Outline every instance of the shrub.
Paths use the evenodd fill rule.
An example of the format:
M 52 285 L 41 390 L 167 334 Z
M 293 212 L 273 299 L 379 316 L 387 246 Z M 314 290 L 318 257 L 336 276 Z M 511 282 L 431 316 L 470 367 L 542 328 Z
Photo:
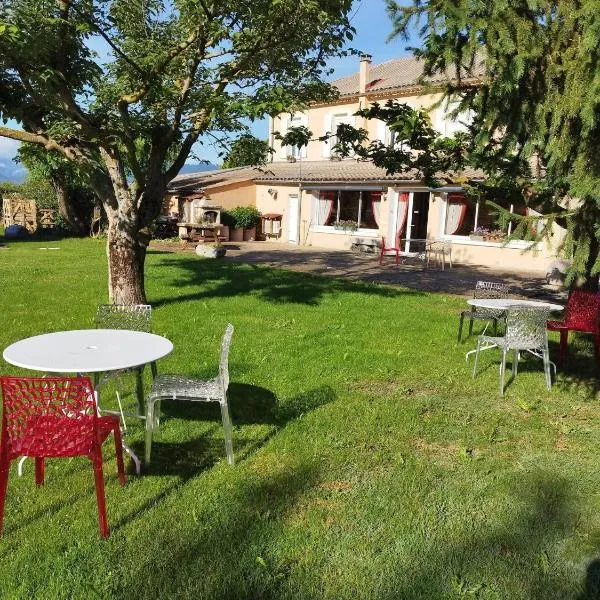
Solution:
M 243 229 L 248 229 L 258 226 L 261 217 L 261 213 L 256 207 L 250 206 L 239 206 L 241 207 L 236 207 L 227 212 L 226 224 L 227 224 L 234 228 Z

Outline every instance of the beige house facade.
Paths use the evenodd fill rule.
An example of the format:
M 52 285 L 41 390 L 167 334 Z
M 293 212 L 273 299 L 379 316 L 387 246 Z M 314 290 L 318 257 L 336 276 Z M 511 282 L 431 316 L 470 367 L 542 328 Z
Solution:
M 394 60 L 374 66 L 367 55 L 360 60 L 359 72 L 334 82 L 340 97 L 333 103 L 311 106 L 306 112 L 280 115 L 269 122 L 270 143 L 274 150 L 272 162 L 262 167 L 247 167 L 180 176 L 172 182 L 168 204 L 170 211 L 193 219 L 194 203 L 202 199 L 225 209 L 245 205 L 253 205 L 270 218 L 263 220 L 263 229 L 271 233 L 269 219 L 278 220 L 276 235 L 264 235 L 266 241 L 275 240 L 297 245 L 336 249 L 376 249 L 385 237 L 386 246 L 399 245 L 403 253 L 410 254 L 417 249 L 417 240 L 445 239 L 452 242 L 452 260 L 459 263 L 544 273 L 556 255 L 556 247 L 564 234 L 558 227 L 553 231 L 552 242 L 533 243 L 523 240 L 504 241 L 515 225 L 511 222 L 501 224 L 497 216 L 485 207 L 468 203 L 462 193 L 461 182 L 481 180 L 482 175 L 473 171 L 444 175 L 449 184 L 439 189 L 429 189 L 413 173 L 391 175 L 369 163 L 350 158 L 342 160 L 332 154 L 335 138 L 322 141 L 317 138 L 334 133 L 341 122 L 368 129 L 370 138 L 393 144 L 392 136 L 383 122 L 365 120 L 354 115 L 359 108 L 393 99 L 428 111 L 433 125 L 441 134 L 450 135 L 468 125 L 469 114 L 452 117 L 453 103 L 440 103 L 442 79 L 430 81 L 427 95 L 416 82 L 422 74 L 422 63 L 411 57 Z M 303 148 L 282 147 L 274 134 L 299 125 L 307 126 L 315 139 Z M 461 77 L 465 85 L 477 85 L 479 76 L 475 74 Z M 517 214 L 525 214 L 525 206 L 506 205 L 506 209 Z

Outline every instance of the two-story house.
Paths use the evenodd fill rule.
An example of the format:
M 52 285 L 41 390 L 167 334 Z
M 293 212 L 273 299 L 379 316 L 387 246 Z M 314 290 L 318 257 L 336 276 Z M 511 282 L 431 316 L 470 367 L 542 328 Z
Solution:
M 430 80 L 426 94 L 418 82 L 424 63 L 410 56 L 373 65 L 370 56 L 361 56 L 359 72 L 332 82 L 340 94 L 334 102 L 312 105 L 306 112 L 280 115 L 269 122 L 270 145 L 275 149 L 271 163 L 262 168 L 241 168 L 177 177 L 169 189 L 180 202 L 183 197 L 208 200 L 225 208 L 240 204 L 254 205 L 264 214 L 271 215 L 277 222 L 277 235 L 269 238 L 296 244 L 349 250 L 354 244 L 377 245 L 383 236 L 388 240 L 398 240 L 404 253 L 411 253 L 411 239 L 447 239 L 453 241 L 453 260 L 462 263 L 544 271 L 555 256 L 555 249 L 544 243 L 538 243 L 536 253 L 524 252 L 532 243 L 516 240 L 503 244 L 502 237 L 511 232 L 512 223 L 502 223 L 487 207 L 466 202 L 459 182 L 480 179 L 482 175 L 473 171 L 445 175 L 450 184 L 442 188 L 430 189 L 421 182 L 416 174 L 407 173 L 392 175 L 368 162 L 360 162 L 351 158 L 342 159 L 332 154 L 337 127 L 341 122 L 366 129 L 370 137 L 388 144 L 394 143 L 384 123 L 355 116 L 357 110 L 377 102 L 384 103 L 390 99 L 428 110 L 433 126 L 443 135 L 451 135 L 468 124 L 469 114 L 452 117 L 455 105 L 447 102 L 441 103 L 443 79 Z M 300 125 L 306 126 L 316 139 L 302 148 L 282 146 L 274 135 Z M 462 74 L 463 85 L 478 85 L 480 73 Z M 525 206 L 506 205 L 507 210 L 524 215 Z M 183 203 L 184 210 L 193 211 L 191 203 Z M 327 134 L 335 136 L 325 141 L 317 140 Z

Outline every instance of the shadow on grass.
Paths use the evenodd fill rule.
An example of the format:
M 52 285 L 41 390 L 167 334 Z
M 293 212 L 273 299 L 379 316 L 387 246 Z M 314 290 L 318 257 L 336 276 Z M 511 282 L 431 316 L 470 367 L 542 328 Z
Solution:
M 238 263 L 227 263 L 205 260 L 199 260 L 195 257 L 173 255 L 157 262 L 156 267 L 164 266 L 177 267 L 188 272 L 185 279 L 177 279 L 168 283 L 170 289 L 196 287 L 197 291 L 179 294 L 173 293 L 166 297 L 152 299 L 152 306 L 157 307 L 184 302 L 201 300 L 211 298 L 241 296 L 247 294 L 255 295 L 266 301 L 274 303 L 292 303 L 310 305 L 316 305 L 324 296 L 338 292 L 348 292 L 368 294 L 388 298 L 393 298 L 403 295 L 422 295 L 422 292 L 411 290 L 396 290 L 392 288 L 341 279 L 325 278 L 314 275 Z
M 450 537 L 424 555 L 415 568 L 402 577 L 404 584 L 387 590 L 376 597 L 380 600 L 463 597 L 514 597 L 539 599 L 575 597 L 584 587 L 583 581 L 579 590 L 573 590 L 573 573 L 569 560 L 557 558 L 566 539 L 571 537 L 578 520 L 577 504 L 570 491 L 570 484 L 565 479 L 557 478 L 550 473 L 540 471 L 524 475 L 513 482 L 512 494 L 519 499 L 512 521 L 503 522 L 488 530 L 480 530 L 470 539 L 455 540 Z M 599 567 L 595 560 L 588 570 L 588 580 L 585 584 L 585 590 L 597 590 Z M 584 594 L 581 599 L 598 598 Z
M 238 462 L 253 453 L 288 423 L 306 413 L 316 409 L 335 400 L 336 396 L 332 388 L 324 386 L 307 391 L 280 402 L 272 392 L 264 388 L 247 384 L 231 383 L 228 394 L 232 421 L 234 428 L 233 440 L 235 457 Z M 212 421 L 216 425 L 201 436 L 184 442 L 170 442 L 158 439 L 152 442 L 152 463 L 144 469 L 144 474 L 177 476 L 184 482 L 211 468 L 215 463 L 225 457 L 224 443 L 220 437 L 221 431 L 221 412 L 217 402 L 185 401 L 163 401 L 161 408 L 161 422 L 170 419 L 182 419 L 192 422 L 191 429 L 194 421 Z M 240 427 L 259 424 L 272 425 L 269 431 L 256 440 L 248 441 L 235 435 Z M 134 443 L 133 448 L 138 456 L 143 456 L 144 450 L 143 441 Z M 219 439 L 209 437 L 214 433 L 218 435 Z
M 187 536 L 162 528 L 153 533 L 149 562 L 140 561 L 126 579 L 140 583 L 127 588 L 123 577 L 116 577 L 115 597 L 122 593 L 132 598 L 187 596 L 236 599 L 312 598 L 323 576 L 322 586 L 335 585 L 326 563 L 316 570 L 307 568 L 306 558 L 296 571 L 297 556 L 292 548 L 280 555 L 279 538 L 284 535 L 282 526 L 304 509 L 300 497 L 318 482 L 318 470 L 303 465 L 283 472 L 241 479 L 224 490 L 219 512 L 209 516 L 210 527 L 202 515 L 197 516 L 197 528 L 187 529 Z M 430 541 L 426 548 L 412 548 L 408 566 L 399 567 L 392 557 L 384 563 L 376 581 L 363 580 L 355 595 L 382 600 L 464 597 L 517 597 L 537 599 L 577 597 L 581 600 L 599 598 L 600 560 L 590 563 L 585 580 L 577 585 L 571 562 L 556 557 L 578 521 L 578 511 L 566 480 L 554 478 L 550 473 L 538 472 L 518 477 L 513 483 L 512 495 L 517 498 L 514 512 L 504 512 L 505 518 L 488 529 L 479 529 L 458 539 L 450 534 L 441 544 Z M 349 555 L 346 570 L 352 570 L 353 557 Z M 333 547 L 328 550 L 334 557 L 338 549 Z M 348 573 L 339 574 L 343 582 Z M 157 551 L 168 547 L 169 552 Z
M 238 479 L 219 492 L 218 507 L 213 505 L 209 515 L 203 515 L 201 508 L 196 509 L 186 505 L 181 519 L 188 519 L 192 511 L 197 526 L 190 528 L 186 527 L 175 533 L 168 527 L 157 528 L 152 534 L 149 546 L 143 549 L 148 559 L 127 564 L 128 572 L 114 578 L 114 597 L 141 598 L 193 597 L 238 598 L 266 598 L 281 587 L 289 571 L 289 565 L 275 565 L 268 562 L 270 541 L 278 529 L 278 524 L 294 511 L 303 493 L 315 484 L 318 477 L 318 470 L 312 465 L 302 464 L 262 476 Z M 185 490 L 180 501 L 193 500 L 193 490 Z M 206 596 L 202 594 L 208 583 L 211 588 Z

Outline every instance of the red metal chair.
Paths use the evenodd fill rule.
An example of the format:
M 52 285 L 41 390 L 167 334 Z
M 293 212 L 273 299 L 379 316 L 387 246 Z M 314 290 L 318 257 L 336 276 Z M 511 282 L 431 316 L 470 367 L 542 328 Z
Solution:
M 67 378 L 63 377 L 34 378 L 30 377 L 0 377 L 3 400 L 2 426 L 0 444 L 0 530 L 1 534 L 9 472 L 10 462 L 21 456 L 35 457 L 35 469 L 36 485 L 41 486 L 44 482 L 44 459 L 51 458 L 86 456 L 90 458 L 94 470 L 100 533 L 102 537 L 108 537 L 109 533 L 106 512 L 101 446 L 112 431 L 114 435 L 119 478 L 121 485 L 125 484 L 121 437 L 118 416 L 98 416 L 95 396 L 91 380 L 86 377 Z
M 570 295 L 565 308 L 564 319 L 561 321 L 548 321 L 547 326 L 548 330 L 560 332 L 560 345 L 559 362 L 564 363 L 567 356 L 567 348 L 569 331 L 577 331 L 592 334 L 593 338 L 595 356 L 598 361 L 600 354 L 600 328 L 599 324 L 600 306 L 600 295 L 594 292 L 574 290 Z
M 396 247 L 386 247 L 386 238 L 382 235 L 381 242 L 381 250 L 379 260 L 379 264 L 383 264 L 383 259 L 386 252 L 390 251 L 395 252 L 395 260 L 397 266 L 399 264 L 400 256 L 400 252 L 399 241 L 397 237 L 395 241 Z

